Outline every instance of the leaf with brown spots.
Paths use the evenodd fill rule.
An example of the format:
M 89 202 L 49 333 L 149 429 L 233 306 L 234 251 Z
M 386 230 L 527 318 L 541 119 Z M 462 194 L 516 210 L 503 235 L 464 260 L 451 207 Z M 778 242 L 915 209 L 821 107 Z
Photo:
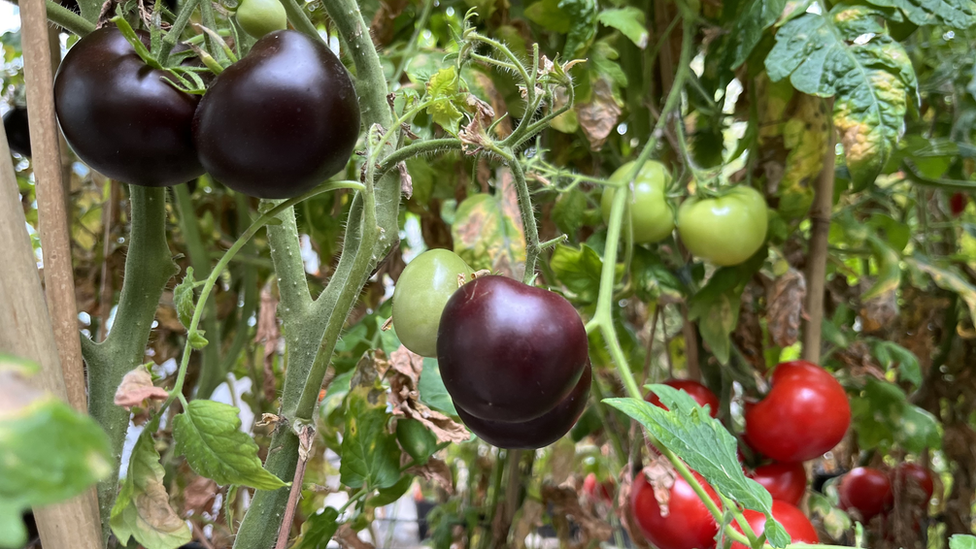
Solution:
M 458 206 L 455 222 L 451 230 L 454 241 L 454 251 L 474 269 L 489 269 L 494 272 L 516 279 L 521 279 L 526 258 L 526 244 L 520 216 L 518 210 L 517 194 L 510 177 L 502 173 L 500 184 L 495 195 L 481 193 L 470 196 Z
M 605 78 L 599 78 L 592 83 L 592 95 L 589 101 L 576 107 L 577 120 L 593 151 L 599 151 L 617 125 L 617 121 L 622 111 L 613 94 L 610 82 Z
M 400 415 L 420 421 L 436 436 L 439 442 L 464 442 L 471 439 L 467 429 L 444 414 L 431 409 L 420 401 L 418 386 L 420 375 L 423 370 L 423 358 L 402 346 L 390 356 L 390 390 L 389 401 L 394 415 Z
M 790 267 L 786 272 L 768 286 L 766 296 L 768 316 L 768 329 L 773 342 L 780 347 L 789 347 L 798 341 L 801 317 L 806 293 L 806 281 L 802 272 Z
M 148 400 L 166 400 L 170 394 L 164 389 L 153 385 L 152 377 L 148 370 L 146 365 L 141 365 L 125 374 L 114 396 L 114 404 L 129 410 L 134 406 L 145 407 Z

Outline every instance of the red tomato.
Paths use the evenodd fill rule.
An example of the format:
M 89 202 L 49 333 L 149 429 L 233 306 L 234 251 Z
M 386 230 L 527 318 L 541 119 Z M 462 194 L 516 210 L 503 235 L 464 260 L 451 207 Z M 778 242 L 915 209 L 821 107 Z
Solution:
M 643 474 L 638 474 L 634 481 L 631 494 L 631 511 L 642 533 L 649 542 L 659 549 L 713 549 L 716 544 L 714 539 L 719 527 L 711 514 L 686 481 L 679 476 L 671 488 L 667 516 L 662 516 L 661 509 L 653 490 Z M 708 494 L 717 505 L 721 505 L 718 496 L 702 477 L 694 473 L 695 478 L 702 484 Z
M 922 465 L 911 462 L 901 462 L 893 472 L 893 487 L 911 501 L 917 501 L 921 507 L 926 508 L 934 493 L 934 483 L 931 471 Z
M 708 405 L 710 417 L 716 418 L 718 414 L 719 404 L 719 399 L 713 392 L 704 385 L 696 381 L 688 380 L 669 379 L 663 382 L 663 384 L 682 390 L 689 394 L 699 405 L 704 406 Z M 658 396 L 649 392 L 644 398 L 648 402 L 667 410 L 668 408 L 662 404 Z
M 750 444 L 761 453 L 778 462 L 801 462 L 818 457 L 839 443 L 847 431 L 851 418 L 851 411 L 847 396 L 843 388 L 831 374 L 816 365 L 806 361 L 794 361 L 779 364 L 772 374 L 770 391 L 764 399 L 754 405 L 746 407 L 745 416 L 746 436 Z
M 595 473 L 590 473 L 584 478 L 583 487 L 583 491 L 591 500 L 600 499 L 608 503 L 612 503 L 614 484 L 610 479 L 602 483 L 598 483 Z
M 809 520 L 800 509 L 786 502 L 774 500 L 772 507 L 772 516 L 781 523 L 793 542 L 812 543 L 819 543 L 817 532 Z M 760 512 L 746 509 L 742 514 L 757 536 L 763 533 L 766 521 L 765 515 Z M 731 545 L 731 549 L 750 549 L 743 544 L 736 542 Z M 741 527 L 733 520 L 733 528 L 742 533 Z
M 863 520 L 867 521 L 891 507 L 893 503 L 893 497 L 890 480 L 884 472 L 870 467 L 857 467 L 843 476 L 838 487 L 840 507 L 845 510 L 857 510 Z
M 757 481 L 769 491 L 774 500 L 780 500 L 797 506 L 805 493 L 807 482 L 806 472 L 802 463 L 773 463 L 761 466 L 752 471 L 747 471 L 747 476 Z

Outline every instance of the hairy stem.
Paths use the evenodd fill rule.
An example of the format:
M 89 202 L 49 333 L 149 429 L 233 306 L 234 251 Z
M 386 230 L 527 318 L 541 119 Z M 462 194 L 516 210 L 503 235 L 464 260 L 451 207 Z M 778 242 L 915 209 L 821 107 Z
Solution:
M 66 30 L 79 36 L 84 36 L 95 30 L 95 24 L 85 18 L 62 6 L 53 0 L 46 0 L 46 10 L 48 20 Z

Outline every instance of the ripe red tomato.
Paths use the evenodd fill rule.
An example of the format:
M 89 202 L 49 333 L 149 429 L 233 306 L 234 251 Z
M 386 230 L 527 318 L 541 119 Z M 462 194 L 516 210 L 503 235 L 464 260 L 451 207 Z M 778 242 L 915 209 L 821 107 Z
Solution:
M 856 467 L 843 476 L 838 487 L 840 507 L 845 510 L 857 510 L 863 520 L 867 521 L 891 507 L 893 503 L 893 497 L 890 480 L 884 472 L 870 467 Z
M 266 35 L 255 43 L 248 55 L 218 75 L 200 102 L 194 119 L 193 134 L 202 164 L 213 177 L 236 191 L 256 197 L 278 199 L 295 197 L 313 188 L 344 168 L 355 146 L 360 130 L 360 114 L 356 92 L 351 78 L 343 65 L 326 45 L 297 31 L 283 30 Z
M 645 538 L 658 549 L 710 549 L 716 547 L 715 537 L 718 531 L 718 526 L 710 512 L 691 487 L 683 478 L 677 477 L 669 493 L 668 514 L 663 516 L 653 489 L 643 474 L 638 474 L 633 482 L 631 496 L 631 512 Z M 701 476 L 694 472 L 695 477 L 716 504 L 721 505 L 717 495 Z
M 747 472 L 747 476 L 755 480 L 767 489 L 774 500 L 780 500 L 794 505 L 798 505 L 806 490 L 807 480 L 806 472 L 802 463 L 780 463 L 776 462 L 758 467 L 754 470 Z
M 569 432 L 584 411 L 591 383 L 591 368 L 588 362 L 582 375 L 576 386 L 567 397 L 553 408 L 537 418 L 522 422 L 508 422 L 482 419 L 469 414 L 455 402 L 455 408 L 462 422 L 481 439 L 499 448 L 514 449 L 537 449 L 550 445 Z
M 670 379 L 663 382 L 664 384 L 686 392 L 702 407 L 708 406 L 710 416 L 716 418 L 718 414 L 719 400 L 717 396 L 709 389 L 705 385 L 693 380 L 686 380 Z M 659 397 L 651 391 L 644 396 L 645 401 L 667 410 L 669 409 L 662 404 Z
M 934 492 L 934 482 L 931 470 L 917 463 L 911 462 L 901 462 L 894 470 L 892 484 L 894 489 L 911 501 L 915 501 L 923 508 L 927 507 Z
M 800 509 L 784 501 L 774 500 L 772 506 L 772 516 L 781 523 L 793 542 L 814 544 L 819 542 L 819 538 L 813 525 Z M 756 535 L 760 535 L 764 532 L 766 517 L 763 513 L 751 510 L 745 510 L 742 514 Z M 748 549 L 745 545 L 736 542 L 731 545 L 731 549 Z M 742 533 L 741 527 L 733 521 L 733 528 Z
M 199 97 L 178 90 L 164 79 L 176 80 L 170 73 L 148 67 L 117 28 L 109 26 L 90 33 L 75 44 L 61 62 L 54 81 L 55 106 L 60 127 L 68 143 L 82 161 L 95 170 L 112 179 L 143 186 L 171 186 L 196 178 L 204 172 L 193 143 L 192 124 Z M 140 38 L 149 47 L 149 34 L 139 31 Z
M 793 361 L 778 365 L 772 374 L 770 391 L 762 401 L 746 407 L 745 416 L 746 437 L 754 448 L 775 461 L 786 462 L 801 462 L 820 456 L 841 441 L 850 423 L 851 413 L 848 398 L 843 388 L 830 373 L 807 361 Z
M 500 276 L 485 276 L 463 285 L 450 298 L 444 308 L 438 330 L 437 349 L 438 362 L 445 386 L 458 408 L 477 418 L 493 421 L 524 422 L 540 417 L 564 401 L 578 384 L 588 364 L 588 345 L 584 326 L 575 308 L 563 297 L 555 293 Z

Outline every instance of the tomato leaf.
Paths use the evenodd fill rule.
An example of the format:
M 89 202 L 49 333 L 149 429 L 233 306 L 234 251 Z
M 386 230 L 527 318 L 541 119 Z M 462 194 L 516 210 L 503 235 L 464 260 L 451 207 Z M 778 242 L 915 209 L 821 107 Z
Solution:
M 31 507 L 47 505 L 65 500 L 80 493 L 110 473 L 111 454 L 108 439 L 104 432 L 89 416 L 80 414 L 52 394 L 35 389 L 26 380 L 39 370 L 36 364 L 6 355 L 0 355 L 0 459 L 0 547 L 21 547 L 27 542 L 20 512 Z
M 873 355 L 884 368 L 889 370 L 893 367 L 897 367 L 900 380 L 910 382 L 916 387 L 920 385 L 922 381 L 920 365 L 917 357 L 909 350 L 894 342 L 873 338 L 867 339 Z
M 577 296 L 575 301 L 583 303 L 592 303 L 596 301 L 599 290 L 603 261 L 594 249 L 583 243 L 579 249 L 560 244 L 555 247 L 550 261 L 550 265 L 558 281 Z M 622 274 L 622 265 L 618 265 L 615 279 L 619 279 Z
M 480 193 L 469 196 L 458 207 L 455 220 L 451 230 L 454 241 L 454 251 L 475 270 L 486 269 L 518 279 L 522 277 L 526 256 L 526 246 L 514 188 L 504 182 L 505 176 L 498 196 Z
M 385 409 L 385 402 L 381 402 L 374 406 L 367 400 L 368 389 L 363 387 L 353 390 L 347 397 L 347 413 L 344 437 L 341 446 L 340 481 L 350 488 L 358 489 L 365 485 L 368 489 L 379 489 L 391 487 L 400 480 L 399 465 L 400 454 L 395 437 L 385 429 L 390 416 Z
M 742 292 L 745 284 L 761 266 L 766 255 L 764 248 L 745 263 L 731 267 L 723 267 L 717 270 L 705 285 L 689 301 L 689 320 L 697 320 L 702 337 L 721 364 L 728 363 L 731 351 L 730 335 L 735 329 L 738 323 Z
M 585 214 L 587 206 L 587 199 L 586 194 L 575 188 L 565 193 L 560 195 L 552 209 L 552 219 L 560 231 L 568 235 L 573 239 L 583 225 L 585 220 Z
M 647 302 L 656 302 L 663 296 L 675 299 L 680 299 L 687 293 L 687 288 L 677 275 L 661 260 L 658 254 L 641 247 L 635 247 L 631 270 L 636 293 L 641 300 Z
M 174 303 L 178 318 L 183 326 L 188 329 L 191 323 L 195 308 L 194 297 L 194 292 L 195 284 L 193 267 L 187 267 L 186 273 L 183 279 L 174 289 Z
M 566 35 L 566 40 L 563 52 L 563 58 L 571 59 L 592 40 L 596 33 L 597 27 L 597 2 L 593 0 L 542 0 L 532 4 L 525 9 L 524 13 L 527 18 L 549 30 Z
M 645 23 L 645 16 L 643 11 L 633 6 L 628 6 L 620 9 L 607 9 L 600 12 L 598 16 L 599 22 L 606 26 L 616 29 L 629 39 L 638 47 L 642 49 L 646 48 L 649 39 L 649 35 Z M 781 1 L 785 2 L 785 0 L 776 0 Z
M 206 400 L 192 400 L 188 405 L 185 412 L 174 417 L 174 437 L 177 452 L 185 455 L 188 463 L 197 474 L 211 479 L 221 485 L 244 485 L 263 490 L 274 490 L 288 485 L 263 468 L 257 453 L 259 448 L 251 437 L 240 430 L 239 409 L 223 403 Z
M 893 150 L 903 130 L 909 91 L 915 93 L 917 83 L 913 68 L 904 48 L 890 36 L 879 20 L 884 14 L 874 7 L 839 4 L 827 14 L 807 13 L 783 25 L 776 34 L 776 44 L 764 62 L 769 76 L 775 82 L 787 77 L 798 91 L 823 97 L 836 96 L 833 117 L 844 145 L 847 164 L 855 189 L 862 189 L 873 182 Z
M 759 483 L 746 477 L 736 455 L 737 441 L 721 423 L 713 418 L 685 392 L 666 385 L 648 385 L 647 388 L 657 394 L 668 410 L 634 398 L 616 398 L 604 399 L 604 403 L 619 409 L 637 421 L 662 445 L 682 459 L 692 469 L 702 475 L 715 490 L 749 509 L 759 511 L 767 515 L 766 532 L 769 543 L 775 547 L 784 547 L 790 543 L 790 538 L 781 525 L 771 518 L 772 496 Z
M 732 33 L 737 39 L 735 46 L 735 59 L 732 66 L 733 69 L 742 65 L 747 59 L 761 39 L 764 31 L 769 28 L 778 20 L 786 5 L 787 0 L 750 0 L 741 16 L 737 19 Z
M 976 536 L 960 534 L 955 534 L 950 537 L 949 544 L 950 549 L 976 549 Z
M 430 407 L 452 416 L 458 416 L 452 400 L 444 385 L 436 359 L 432 358 L 424 358 L 422 372 L 418 384 L 418 390 L 420 393 L 420 401 Z
M 432 76 L 426 85 L 428 95 L 434 101 L 426 108 L 427 112 L 435 122 L 451 134 L 457 136 L 459 129 L 459 123 L 463 117 L 462 113 L 453 102 L 461 90 L 461 82 L 456 69 L 452 66 L 440 70 Z
M 920 255 L 903 259 L 909 267 L 919 272 L 929 275 L 937 287 L 956 293 L 965 302 L 970 312 L 971 318 L 976 322 L 976 286 L 970 284 L 966 277 L 953 265 L 942 266 L 933 264 L 926 258 Z
M 163 483 L 165 472 L 159 461 L 160 457 L 155 448 L 152 434 L 159 421 L 154 419 L 142 432 L 133 448 L 126 476 L 111 512 L 110 526 L 122 545 L 126 545 L 132 536 L 147 549 L 171 549 L 187 543 L 191 540 L 191 533 L 186 524 L 170 505 L 169 498 Z
M 867 0 L 872 4 L 883 7 L 900 8 L 911 22 L 917 25 L 943 25 L 959 29 L 966 29 L 976 24 L 976 2 L 969 0 Z
M 930 413 L 908 402 L 906 396 L 898 386 L 879 380 L 869 379 L 861 395 L 851 399 L 851 407 L 859 446 L 866 450 L 877 448 L 887 449 L 896 444 L 911 452 L 919 453 L 926 449 L 941 447 L 941 438 L 938 428 L 938 420 Z
M 297 541 L 292 547 L 292 549 L 317 549 L 326 547 L 328 543 L 332 538 L 340 525 L 338 511 L 331 507 L 326 507 L 322 512 L 313 514 L 302 524 L 301 531 L 301 535 Z

